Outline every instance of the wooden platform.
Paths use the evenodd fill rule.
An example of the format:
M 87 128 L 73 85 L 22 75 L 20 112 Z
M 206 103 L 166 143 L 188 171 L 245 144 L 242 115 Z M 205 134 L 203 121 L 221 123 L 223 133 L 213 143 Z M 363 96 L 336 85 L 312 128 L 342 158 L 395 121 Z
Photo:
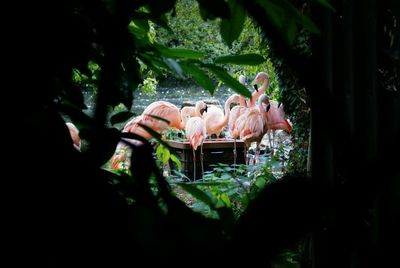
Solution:
M 204 171 L 212 170 L 212 167 L 210 165 L 219 163 L 230 164 L 234 163 L 233 149 L 234 149 L 234 139 L 207 139 L 203 144 L 203 157 Z M 200 149 L 199 147 L 196 152 L 196 178 L 193 178 L 193 152 L 191 147 L 188 141 L 168 141 L 168 143 L 171 147 L 175 149 L 179 157 L 179 159 L 182 163 L 182 168 L 181 172 L 183 173 L 191 179 L 201 179 Z M 237 157 L 236 162 L 238 164 L 245 164 L 244 155 L 244 143 L 238 139 L 236 142 Z

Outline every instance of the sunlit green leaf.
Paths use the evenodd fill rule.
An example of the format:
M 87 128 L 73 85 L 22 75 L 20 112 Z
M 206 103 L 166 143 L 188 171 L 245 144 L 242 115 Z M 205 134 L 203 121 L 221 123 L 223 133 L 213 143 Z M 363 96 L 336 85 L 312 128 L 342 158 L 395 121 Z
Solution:
M 258 65 L 264 62 L 266 60 L 260 55 L 256 54 L 252 53 L 253 54 L 233 55 L 223 56 L 216 58 L 215 63 L 226 63 L 244 65 Z
M 231 206 L 231 202 L 228 196 L 229 195 L 227 195 L 223 193 L 223 194 L 220 195 L 220 197 L 229 208 Z
M 180 160 L 173 154 L 171 154 L 170 157 L 171 161 L 173 161 L 177 166 L 179 171 L 182 170 L 182 164 Z
M 167 163 L 170 158 L 170 151 L 166 148 L 163 149 L 162 163 L 165 164 Z
M 169 48 L 160 46 L 158 47 L 157 47 L 160 54 L 166 57 L 175 58 L 179 58 L 198 59 L 204 57 L 206 54 L 204 52 L 192 50 L 191 49 L 179 48 Z

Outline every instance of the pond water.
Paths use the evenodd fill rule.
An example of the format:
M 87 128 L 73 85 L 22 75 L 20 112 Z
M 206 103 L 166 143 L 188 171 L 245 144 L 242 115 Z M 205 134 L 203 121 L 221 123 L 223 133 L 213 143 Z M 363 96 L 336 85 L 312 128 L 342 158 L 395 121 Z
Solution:
M 217 103 L 223 106 L 224 103 L 229 96 L 235 93 L 235 92 L 225 86 L 218 88 L 212 96 L 210 92 L 197 85 L 195 82 L 174 80 L 163 80 L 158 84 L 155 96 L 149 96 L 137 90 L 134 95 L 134 102 L 131 111 L 138 115 L 142 113 L 145 108 L 151 103 L 155 101 L 167 101 L 173 103 L 179 108 L 185 103 L 194 103 L 199 100 L 203 100 L 208 103 Z

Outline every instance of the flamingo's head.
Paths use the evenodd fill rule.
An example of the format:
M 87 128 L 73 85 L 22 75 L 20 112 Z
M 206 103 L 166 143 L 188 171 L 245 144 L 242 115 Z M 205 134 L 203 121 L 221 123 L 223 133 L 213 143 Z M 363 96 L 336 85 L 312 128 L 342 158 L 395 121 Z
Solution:
M 268 77 L 267 73 L 263 72 L 259 72 L 256 77 L 253 83 L 253 85 L 256 91 L 258 91 L 258 84 L 260 84 L 264 82 L 266 80 L 270 78 Z
M 199 111 L 201 115 L 205 112 L 207 112 L 207 108 L 208 108 L 206 103 L 205 102 L 201 100 L 202 101 L 197 101 L 195 106 L 197 111 Z
M 246 83 L 246 77 L 244 75 L 240 75 L 239 78 L 239 82 L 243 85 L 247 84 Z

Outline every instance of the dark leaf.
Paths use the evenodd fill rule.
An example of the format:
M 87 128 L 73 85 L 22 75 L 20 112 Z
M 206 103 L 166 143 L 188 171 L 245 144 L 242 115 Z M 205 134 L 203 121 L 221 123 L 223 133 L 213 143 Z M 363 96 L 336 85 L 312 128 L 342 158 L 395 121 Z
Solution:
M 176 73 L 177 73 L 180 78 L 184 78 L 183 72 L 181 67 L 180 66 L 175 60 L 168 58 L 167 59 L 166 57 L 165 62 L 170 69 Z
M 324 6 L 330 9 L 330 10 L 335 12 L 337 10 L 331 5 L 330 1 L 331 2 L 330 0 L 315 0 L 315 1 L 323 6 Z
M 212 0 L 214 1 L 206 0 L 198 0 L 199 5 L 201 10 L 201 15 L 203 19 L 213 19 L 216 17 L 225 18 L 229 18 L 230 13 L 229 12 L 229 7 L 227 3 L 223 0 Z
M 176 154 L 175 150 L 166 142 L 163 140 L 161 134 L 157 132 L 149 127 L 140 123 L 137 124 L 150 134 L 161 144 L 165 147 L 169 149 L 170 151 L 170 153 Z
M 197 188 L 196 186 L 188 184 L 179 184 L 183 189 L 189 193 L 194 197 L 200 201 L 204 202 L 204 203 L 212 208 L 214 207 L 214 204 L 211 198 L 207 194 L 207 193 Z
M 214 83 L 204 71 L 196 66 L 192 65 L 188 66 L 190 65 L 183 64 L 185 65 L 182 65 L 183 70 L 193 76 L 193 77 L 199 85 L 207 90 L 212 94 L 214 93 L 215 87 Z
M 144 114 L 147 116 L 154 118 L 154 119 L 162 121 L 168 124 L 170 123 L 170 121 L 165 119 L 161 117 L 156 116 L 151 114 Z
M 165 0 L 161 1 L 157 0 L 152 0 L 150 1 L 149 2 L 149 7 L 151 11 L 151 12 L 159 16 L 169 11 L 173 8 L 174 8 L 176 0 Z
M 207 64 L 203 66 L 211 71 L 214 75 L 229 87 L 236 92 L 246 97 L 247 97 L 251 98 L 251 94 L 249 90 L 239 82 L 231 76 L 223 69 L 217 66 Z
M 131 118 L 131 117 L 135 115 L 131 112 L 127 111 L 122 111 L 124 112 L 120 112 L 114 115 L 110 118 L 110 123 L 113 125 L 117 123 L 121 123 L 126 121 Z
M 215 63 L 226 63 L 242 65 L 258 65 L 264 62 L 265 60 L 261 55 L 255 54 L 245 54 L 241 55 L 235 55 L 223 56 L 216 58 Z
M 245 11 L 242 6 L 240 6 L 235 0 L 231 0 L 229 1 L 230 11 L 230 18 L 224 19 L 221 20 L 220 27 L 220 32 L 222 37 L 227 45 L 231 48 L 233 41 L 237 39 L 240 35 L 243 29 L 244 23 L 246 18 L 246 14 Z

